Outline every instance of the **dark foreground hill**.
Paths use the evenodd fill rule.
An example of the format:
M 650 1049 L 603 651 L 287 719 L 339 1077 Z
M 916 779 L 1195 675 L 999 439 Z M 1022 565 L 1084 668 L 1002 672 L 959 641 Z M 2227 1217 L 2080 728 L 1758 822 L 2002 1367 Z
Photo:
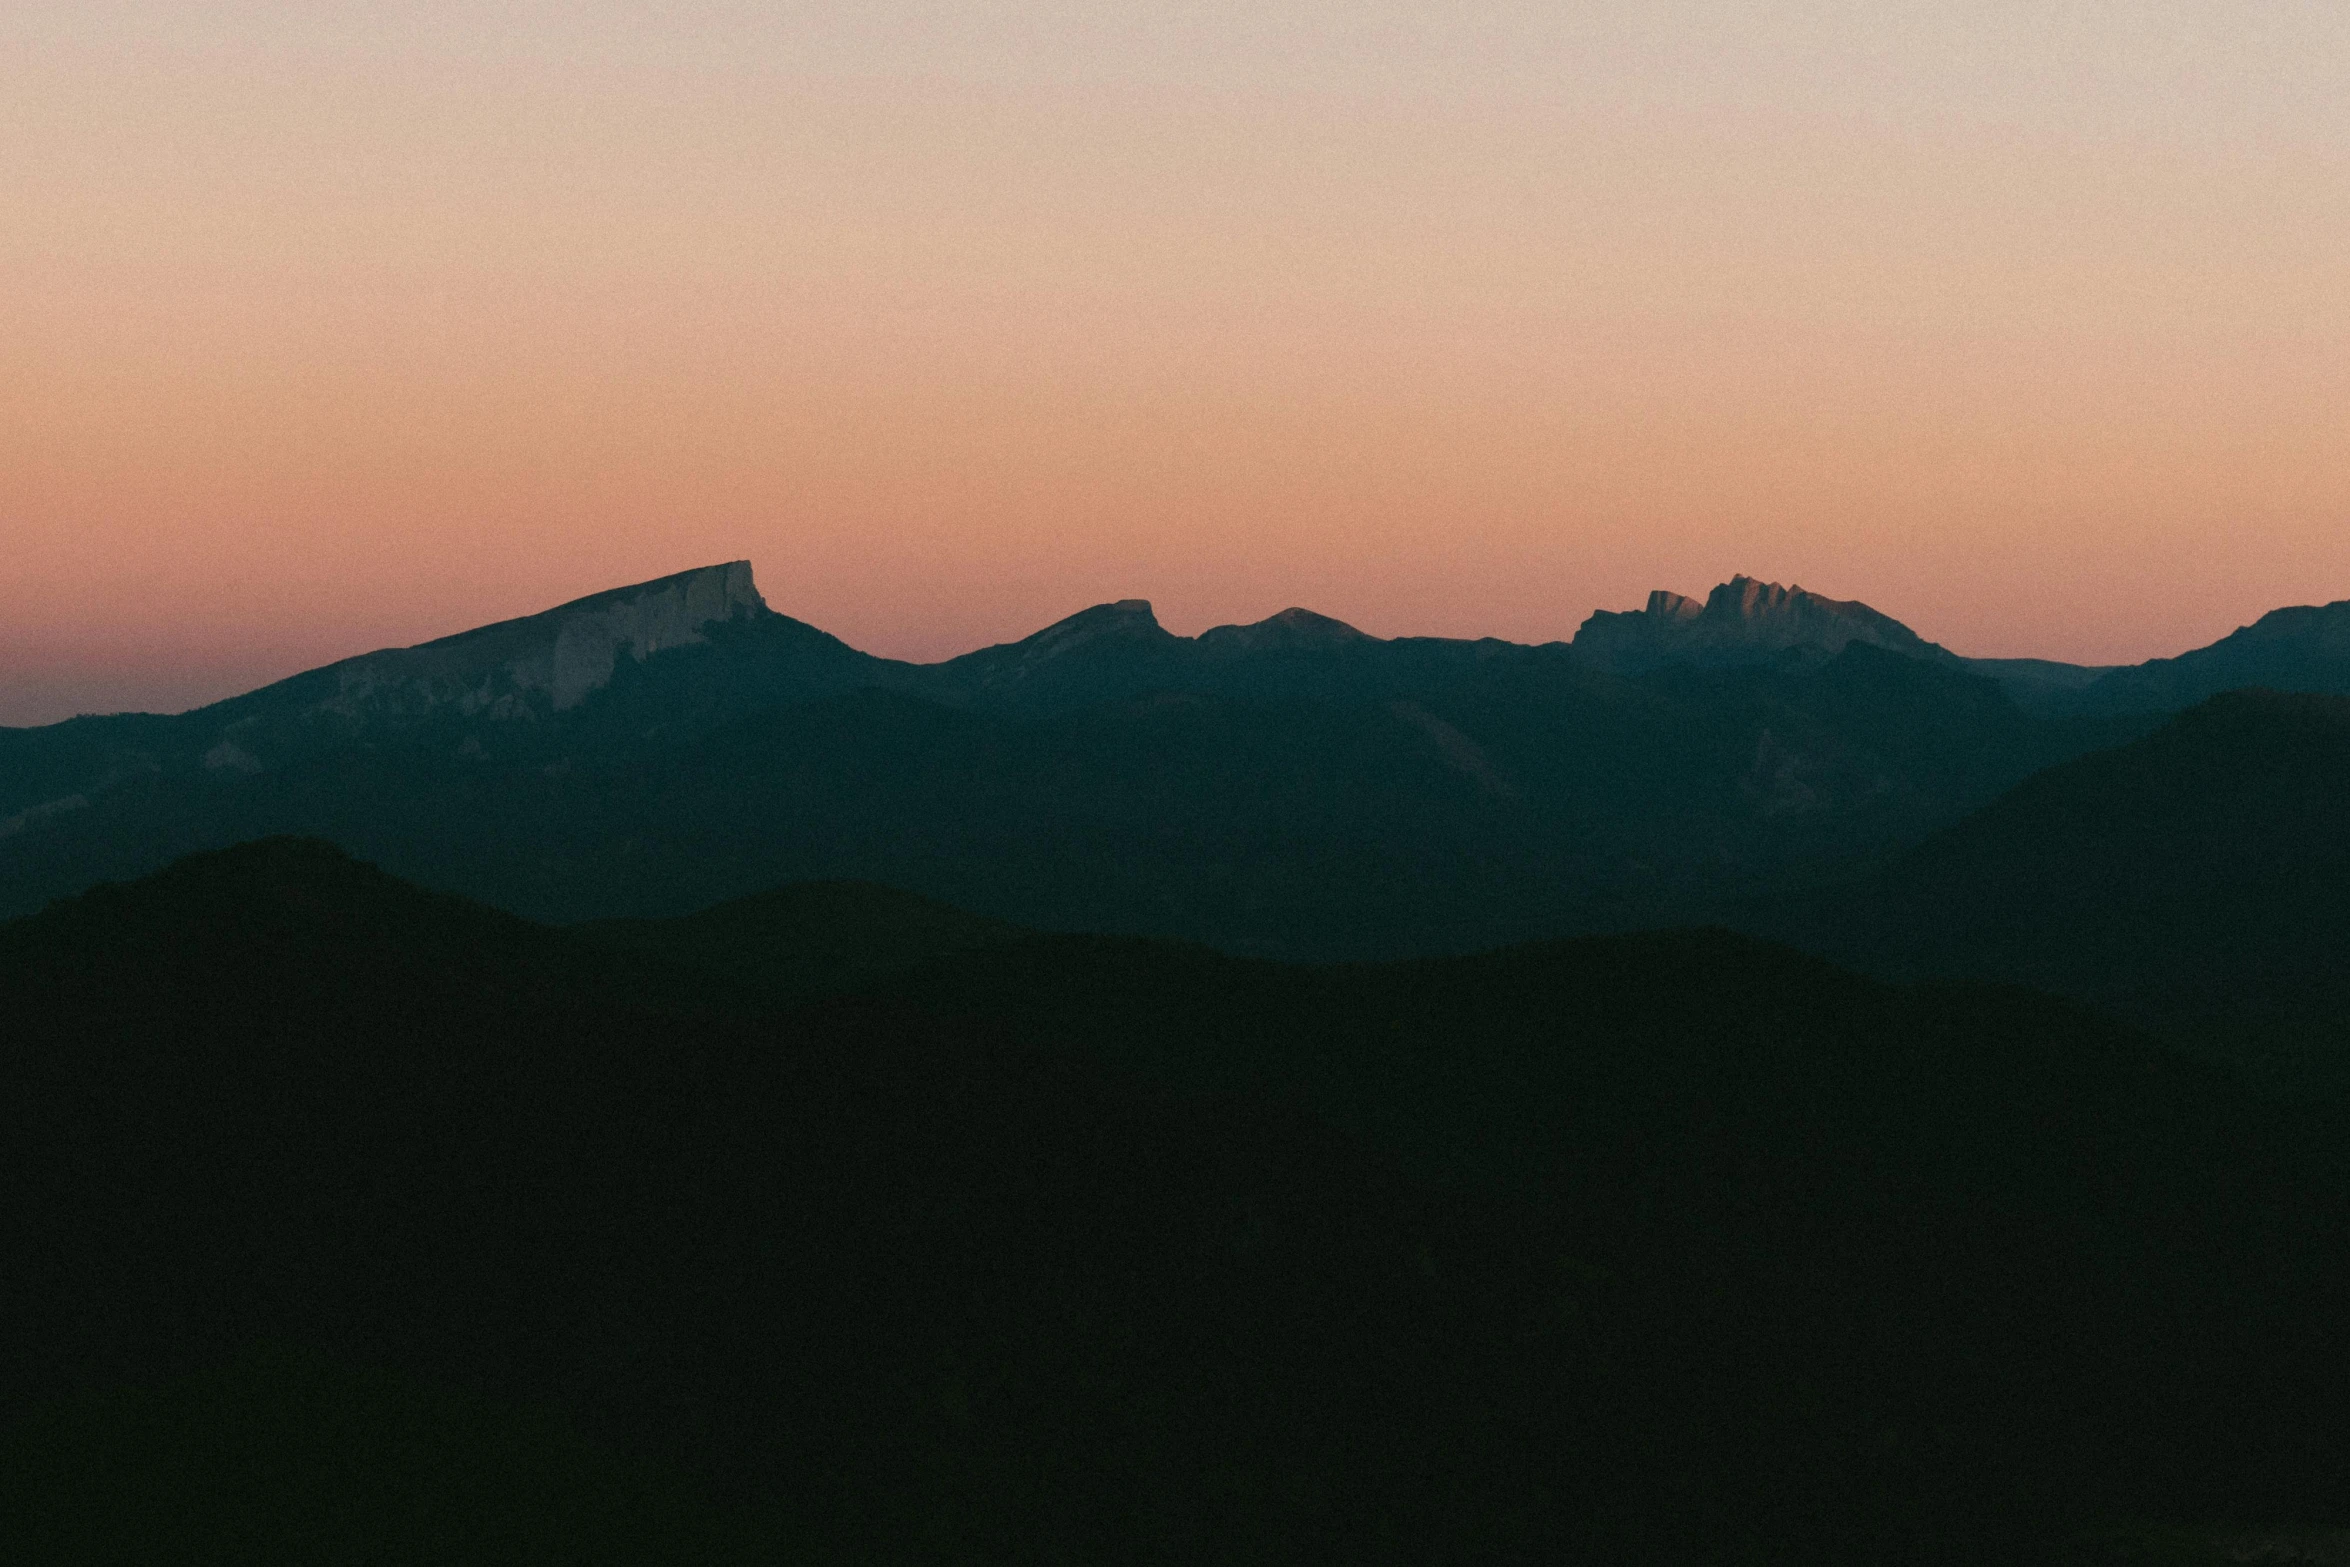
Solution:
M 0 1442 L 0 1485 L 51 1498 L 61 1442 L 84 1506 L 0 1508 L 126 1558 L 158 1554 L 138 1531 L 318 1510 L 417 1506 L 441 1559 L 539 1559 L 589 1492 L 639 1559 L 1095 1562 L 2007 1562 L 2118 1521 L 2332 1523 L 2350 1483 L 2350 1284 L 2339 1239 L 2350 1205 L 2329 1117 L 2281 1111 L 2067 1006 L 2008 991 L 1892 989 L 1723 933 L 1595 940 L 1420 964 L 1307 970 L 1122 939 L 990 940 L 920 963 L 938 929 L 875 896 L 832 897 L 830 924 L 876 932 L 864 989 L 769 1010 L 771 905 L 706 918 L 701 968 L 671 965 L 637 929 L 613 946 L 416 891 L 322 846 L 278 840 L 197 859 L 0 927 L 0 1404 L 31 1421 Z M 496 1450 L 496 1486 L 467 1485 L 446 1455 Z M 108 1486 L 103 1454 L 167 1454 Z M 199 1481 L 251 1450 L 233 1499 Z M 373 1476 L 390 1451 L 418 1477 L 406 1488 Z
M 1038 933 L 870 882 L 800 882 L 679 918 L 598 920 L 573 928 L 576 935 L 596 945 L 668 963 L 714 985 L 714 995 L 735 1006 L 769 1006 L 856 987 L 888 974 L 948 957 L 1032 938 Z
M 1992 979 L 2032 985 L 2080 998 L 2284 1088 L 2306 1093 L 2350 1091 L 2350 740 L 2350 699 L 2247 691 L 2211 699 L 2138 742 L 2052 768 L 1905 857 L 1864 888 L 1800 902 L 1763 927 L 1888 974 Z

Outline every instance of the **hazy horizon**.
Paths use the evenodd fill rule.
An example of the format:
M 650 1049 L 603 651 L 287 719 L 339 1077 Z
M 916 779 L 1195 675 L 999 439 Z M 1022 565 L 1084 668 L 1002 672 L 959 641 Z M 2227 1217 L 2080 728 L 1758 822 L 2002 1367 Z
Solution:
M 1183 633 L 1300 604 L 1380 633 L 1565 639 L 1589 613 L 1748 574 L 1866 602 L 1961 653 L 2122 664 L 2202 645 L 2278 606 L 2350 598 L 2350 118 L 2350 14 L 2335 6 L 1983 1 L 1897 12 L 1834 0 L 1501 5 L 1458 17 L 1379 3 L 883 3 L 790 11 L 722 0 L 678 11 L 445 0 L 427 6 L 34 2 L 0 18 L 0 92 L 12 141 L 0 255 L 0 724 L 196 704 L 374 647 L 408 644 L 714 560 L 751 557 L 771 605 L 873 652 L 928 661 L 1025 634 L 1092 602 L 1146 596 Z

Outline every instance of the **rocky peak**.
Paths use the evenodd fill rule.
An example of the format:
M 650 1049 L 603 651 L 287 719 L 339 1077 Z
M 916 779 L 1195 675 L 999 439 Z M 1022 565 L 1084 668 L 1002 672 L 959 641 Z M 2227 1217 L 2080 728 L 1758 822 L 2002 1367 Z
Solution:
M 1805 645 L 1836 651 L 1854 639 L 1906 652 L 1929 646 L 1907 627 L 1861 602 L 1833 600 L 1796 586 L 1789 588 L 1739 575 L 1710 592 L 1704 609 L 1692 622 L 1693 629 L 1712 631 L 1739 640 L 1775 647 Z
M 1796 653 L 1829 658 L 1856 640 L 1916 657 L 1947 658 L 1947 654 L 1899 622 L 1860 602 L 1835 600 L 1804 590 L 1740 575 L 1714 588 L 1702 602 L 1665 590 L 1652 591 L 1643 612 L 1595 612 L 1579 630 L 1573 643 L 1578 653 L 1618 673 L 1632 673 L 1673 663 L 1717 665 L 1764 660 Z

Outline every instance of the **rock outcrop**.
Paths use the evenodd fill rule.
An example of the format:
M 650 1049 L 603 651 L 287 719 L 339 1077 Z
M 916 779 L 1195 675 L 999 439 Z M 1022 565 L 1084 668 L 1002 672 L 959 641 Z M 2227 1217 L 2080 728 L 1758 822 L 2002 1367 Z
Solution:
M 566 712 L 609 683 L 622 653 L 640 661 L 657 652 L 706 642 L 705 630 L 714 623 L 770 613 L 755 585 L 750 562 L 737 560 L 594 595 L 533 616 L 502 622 L 417 646 L 366 654 L 329 667 L 336 688 L 319 709 L 355 720 L 375 716 L 414 716 L 446 706 L 494 718 L 523 717 L 539 709 Z
M 1577 654 L 1615 673 L 1634 674 L 1672 664 L 1719 666 L 1809 656 L 1825 660 L 1857 641 L 1914 657 L 1950 662 L 1954 656 L 1901 623 L 1861 602 L 1833 600 L 1806 590 L 1739 576 L 1715 588 L 1702 604 L 1686 596 L 1661 590 L 1652 592 L 1644 611 L 1593 613 L 1572 642 Z

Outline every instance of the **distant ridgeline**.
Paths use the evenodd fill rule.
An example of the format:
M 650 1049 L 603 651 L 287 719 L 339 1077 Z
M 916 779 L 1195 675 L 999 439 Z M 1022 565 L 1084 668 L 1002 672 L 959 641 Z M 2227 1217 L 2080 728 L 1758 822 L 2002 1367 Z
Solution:
M 543 918 L 673 914 L 796 880 L 862 877 L 1032 925 L 1192 937 L 1250 953 L 1335 957 L 1463 951 L 1518 939 L 1724 916 L 1753 901 L 1877 868 L 2048 766 L 2143 735 L 2170 714 L 2237 685 L 2350 692 L 2350 605 L 2281 611 L 2205 650 L 2121 671 L 1958 657 L 1866 606 L 1738 577 L 1698 601 L 1658 592 L 1642 612 L 1594 614 L 1571 644 L 1375 637 L 1302 609 L 1188 638 L 1168 634 L 1139 599 L 1096 606 L 1022 640 L 925 666 L 873 657 L 767 607 L 743 561 L 648 582 L 421 646 L 362 655 L 184 715 L 87 717 L 35 730 L 0 730 L 0 914 L 154 869 L 185 853 L 288 831 L 334 840 L 406 876 Z

